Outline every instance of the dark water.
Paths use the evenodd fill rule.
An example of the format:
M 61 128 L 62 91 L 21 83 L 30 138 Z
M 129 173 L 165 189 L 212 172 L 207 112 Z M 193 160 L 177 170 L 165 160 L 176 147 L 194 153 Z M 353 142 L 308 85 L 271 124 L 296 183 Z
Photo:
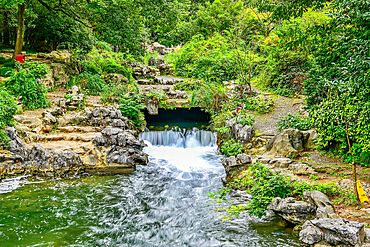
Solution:
M 0 246 L 196 246 L 257 246 L 261 247 L 272 246 L 300 246 L 296 236 L 274 221 L 265 221 L 249 217 L 246 213 L 234 221 L 221 223 L 220 213 L 213 212 L 214 207 L 205 200 L 209 191 L 217 192 L 222 185 L 221 178 L 225 175 L 220 160 L 220 156 L 216 155 L 212 147 L 200 147 L 189 148 L 148 146 L 145 151 L 151 155 L 150 164 L 145 167 L 138 167 L 136 174 L 111 176 L 95 176 L 64 180 L 53 180 L 42 182 L 36 179 L 34 183 L 22 185 L 11 192 L 0 194 Z M 3 183 L 0 191 L 5 192 Z

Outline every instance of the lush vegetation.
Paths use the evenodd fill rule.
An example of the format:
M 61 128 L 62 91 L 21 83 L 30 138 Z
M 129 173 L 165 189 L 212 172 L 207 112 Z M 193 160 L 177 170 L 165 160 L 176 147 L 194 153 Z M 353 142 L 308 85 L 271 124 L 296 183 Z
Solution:
M 226 215 L 223 215 L 224 220 L 230 220 L 233 218 L 238 217 L 240 213 L 246 210 L 252 215 L 259 217 L 265 216 L 266 214 L 268 204 L 276 197 L 284 198 L 291 197 L 295 197 L 303 199 L 303 192 L 315 190 L 321 191 L 330 197 L 337 197 L 341 194 L 341 200 L 349 199 L 347 193 L 338 188 L 335 183 L 331 183 L 319 184 L 292 180 L 289 178 L 271 171 L 262 164 L 257 163 L 250 166 L 247 172 L 243 176 L 236 179 L 226 187 L 221 189 L 220 192 L 209 193 L 209 198 L 211 202 L 221 206 L 223 202 L 228 202 L 227 196 L 227 192 L 230 192 L 230 189 L 243 189 L 252 195 L 251 201 L 245 205 L 232 205 L 228 207 L 220 208 L 217 210 L 226 211 Z
M 312 128 L 312 126 L 310 118 L 305 116 L 302 116 L 297 113 L 294 114 L 290 113 L 289 114 L 280 118 L 277 124 L 279 132 L 280 131 L 286 129 L 290 129 L 307 130 Z
M 17 110 L 17 106 L 13 98 L 7 91 L 0 89 L 0 147 L 8 146 L 9 144 L 9 139 L 7 135 L 5 133 L 5 127 L 14 125 L 14 120 L 13 116 L 14 116 Z

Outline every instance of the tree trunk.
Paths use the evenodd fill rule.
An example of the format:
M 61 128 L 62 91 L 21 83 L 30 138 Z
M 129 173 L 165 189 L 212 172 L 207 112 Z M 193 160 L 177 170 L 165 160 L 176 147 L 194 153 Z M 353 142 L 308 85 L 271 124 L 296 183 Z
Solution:
M 23 40 L 25 25 L 24 26 L 25 14 L 25 4 L 19 4 L 18 7 L 18 24 L 16 42 L 14 52 L 12 60 L 13 62 L 17 60 L 16 59 L 17 55 L 21 53 L 23 45 Z
M 5 10 L 3 13 L 4 13 L 3 18 L 4 16 L 3 21 L 3 44 L 5 45 L 9 45 L 10 43 L 9 25 L 9 24 L 8 20 L 9 22 L 8 14 Z

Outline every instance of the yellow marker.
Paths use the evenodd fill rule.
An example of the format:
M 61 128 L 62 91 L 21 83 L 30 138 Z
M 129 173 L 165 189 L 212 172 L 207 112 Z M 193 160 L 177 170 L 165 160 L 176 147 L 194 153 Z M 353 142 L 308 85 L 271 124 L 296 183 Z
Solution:
M 359 180 L 357 180 L 357 189 L 359 197 L 361 203 L 364 203 L 365 201 L 369 202 L 369 200 L 367 196 L 366 195 L 365 191 L 364 191 L 362 186 Z

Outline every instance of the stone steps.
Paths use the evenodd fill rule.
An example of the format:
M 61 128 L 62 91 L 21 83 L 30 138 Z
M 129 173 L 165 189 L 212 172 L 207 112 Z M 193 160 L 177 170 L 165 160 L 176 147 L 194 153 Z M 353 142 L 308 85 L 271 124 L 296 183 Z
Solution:
M 29 132 L 26 134 L 32 139 L 37 142 L 42 142 L 63 141 L 76 141 L 87 142 L 91 142 L 96 135 L 98 135 L 98 132 L 82 133 L 73 133 L 75 132 L 69 133 L 64 133 L 46 134 L 37 134 Z
M 39 145 L 45 149 L 49 151 L 55 152 L 57 153 L 69 151 L 72 151 L 78 154 L 82 155 L 86 153 L 94 147 L 93 143 L 91 142 L 68 141 L 49 141 L 47 142 L 36 142 L 30 143 L 26 145 L 28 148 L 32 148 L 35 144 Z

